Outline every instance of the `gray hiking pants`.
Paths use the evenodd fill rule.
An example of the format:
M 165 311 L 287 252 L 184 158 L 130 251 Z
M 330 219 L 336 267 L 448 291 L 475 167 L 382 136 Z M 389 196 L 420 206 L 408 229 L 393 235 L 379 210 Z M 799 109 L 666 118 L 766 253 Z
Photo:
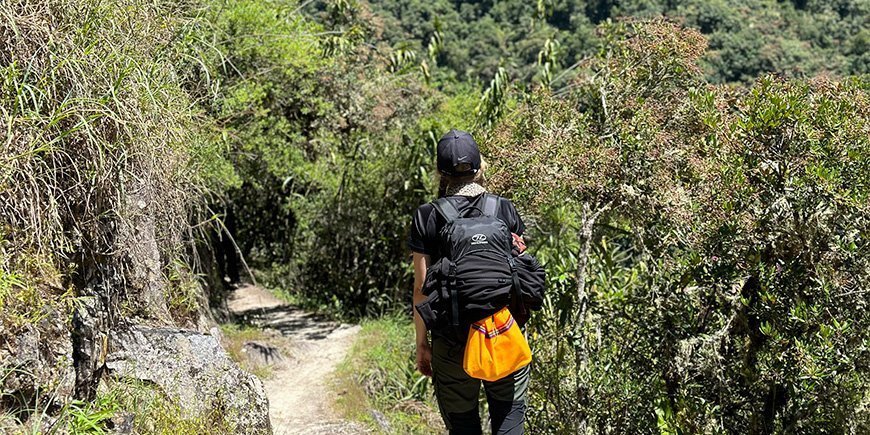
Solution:
M 469 377 L 462 367 L 462 361 L 465 343 L 454 344 L 442 337 L 434 336 L 432 344 L 432 363 L 434 388 L 441 415 L 451 435 L 476 435 L 482 433 L 479 412 L 479 390 L 482 382 L 485 391 L 491 419 L 492 431 L 493 435 L 518 435 L 523 433 L 523 425 L 526 407 L 526 393 L 529 381 L 529 365 L 506 377 L 494 382 L 484 381 Z

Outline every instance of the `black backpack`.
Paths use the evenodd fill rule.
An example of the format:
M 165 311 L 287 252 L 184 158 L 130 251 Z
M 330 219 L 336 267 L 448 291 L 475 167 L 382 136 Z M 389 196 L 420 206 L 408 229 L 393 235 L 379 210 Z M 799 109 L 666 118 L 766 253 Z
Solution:
M 428 300 L 417 307 L 428 328 L 438 330 L 450 329 L 459 338 L 464 340 L 470 324 L 495 313 L 511 303 L 512 292 L 518 300 L 522 300 L 516 262 L 511 252 L 513 241 L 510 229 L 497 215 L 501 198 L 485 193 L 474 203 L 460 213 L 448 199 L 442 198 L 433 202 L 435 209 L 446 221 L 440 232 L 440 259 L 428 268 L 423 291 Z

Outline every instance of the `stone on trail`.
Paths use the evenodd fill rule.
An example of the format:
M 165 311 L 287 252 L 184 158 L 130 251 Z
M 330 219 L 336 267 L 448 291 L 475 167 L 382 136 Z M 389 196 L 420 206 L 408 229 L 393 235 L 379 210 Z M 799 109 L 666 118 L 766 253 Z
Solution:
M 183 329 L 135 327 L 127 331 L 114 332 L 110 340 L 106 366 L 114 377 L 140 380 L 156 385 L 174 402 L 192 416 L 203 415 L 216 408 L 224 410 L 226 417 L 236 428 L 236 433 L 257 434 L 271 434 L 268 400 L 261 381 L 253 375 L 241 370 L 226 353 L 215 336 Z
M 135 414 L 128 412 L 123 412 L 112 417 L 111 420 L 112 429 L 111 433 L 115 435 L 132 434 L 135 427 Z
M 284 359 L 278 348 L 262 343 L 254 341 L 248 341 L 243 344 L 242 352 L 250 365 L 254 367 L 261 367 L 275 365 L 282 362 Z

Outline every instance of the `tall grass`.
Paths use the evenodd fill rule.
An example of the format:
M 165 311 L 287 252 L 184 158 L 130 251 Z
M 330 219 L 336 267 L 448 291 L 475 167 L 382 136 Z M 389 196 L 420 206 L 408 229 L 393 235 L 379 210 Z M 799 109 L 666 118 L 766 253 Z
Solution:
M 389 315 L 378 319 L 365 320 L 357 340 L 345 359 L 338 368 L 335 388 L 339 393 L 338 407 L 345 416 L 366 423 L 377 431 L 400 434 L 415 433 L 436 433 L 443 427 L 435 403 L 430 380 L 416 371 L 414 360 L 415 350 L 413 325 L 406 317 Z M 389 427 L 382 427 L 377 414 L 382 415 Z
M 209 123 L 198 111 L 185 90 L 179 70 L 184 64 L 184 47 L 176 40 L 188 22 L 188 4 L 168 1 L 80 1 L 50 0 L 46 1 L 13 1 L 0 3 L 0 40 L 5 48 L 0 55 L 0 130 L 5 132 L 0 160 L 0 227 L 5 235 L 5 256 L 11 260 L 25 255 L 48 259 L 59 267 L 71 263 L 79 269 L 95 265 L 124 272 L 131 267 L 127 258 L 141 255 L 143 232 L 153 231 L 165 266 L 183 254 L 183 242 L 192 212 L 202 205 L 209 184 L 219 177 L 221 157 L 211 145 Z
M 217 128 L 200 112 L 185 86 L 192 60 L 185 35 L 197 20 L 194 2 L 159 0 L 9 0 L 0 3 L 0 213 L 0 341 L 4 341 L 24 327 L 42 329 L 45 320 L 69 329 L 75 301 L 85 298 L 97 299 L 110 323 L 122 318 L 138 317 L 170 323 L 194 319 L 202 300 L 191 265 L 193 223 L 203 220 L 209 189 L 231 179 L 232 170 L 213 141 Z M 29 392 L 25 406 L 41 409 L 54 398 Z M 33 390 L 38 394 L 49 379 L 34 379 Z M 0 359 L 6 362 L 5 350 L 0 350 Z

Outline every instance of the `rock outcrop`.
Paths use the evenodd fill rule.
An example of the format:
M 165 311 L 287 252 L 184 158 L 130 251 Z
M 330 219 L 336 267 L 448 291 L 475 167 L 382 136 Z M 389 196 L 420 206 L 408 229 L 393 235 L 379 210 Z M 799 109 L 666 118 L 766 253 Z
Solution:
M 254 376 L 240 369 L 229 357 L 220 345 L 217 336 L 184 329 L 134 327 L 124 332 L 113 332 L 109 342 L 109 352 L 106 358 L 106 367 L 110 376 L 114 377 L 140 380 L 157 386 L 171 399 L 192 416 L 201 415 L 215 409 L 221 409 L 228 420 L 236 429 L 236 433 L 257 434 L 271 434 L 268 407 L 268 401 L 262 383 Z
M 0 401 L 6 408 L 27 410 L 35 406 L 38 399 L 50 400 L 51 404 L 42 406 L 57 406 L 68 402 L 73 396 L 75 380 L 75 373 L 73 367 L 73 351 L 70 336 L 62 317 L 55 312 L 49 312 L 38 323 L 24 326 L 21 331 L 8 337 L 0 348 Z

